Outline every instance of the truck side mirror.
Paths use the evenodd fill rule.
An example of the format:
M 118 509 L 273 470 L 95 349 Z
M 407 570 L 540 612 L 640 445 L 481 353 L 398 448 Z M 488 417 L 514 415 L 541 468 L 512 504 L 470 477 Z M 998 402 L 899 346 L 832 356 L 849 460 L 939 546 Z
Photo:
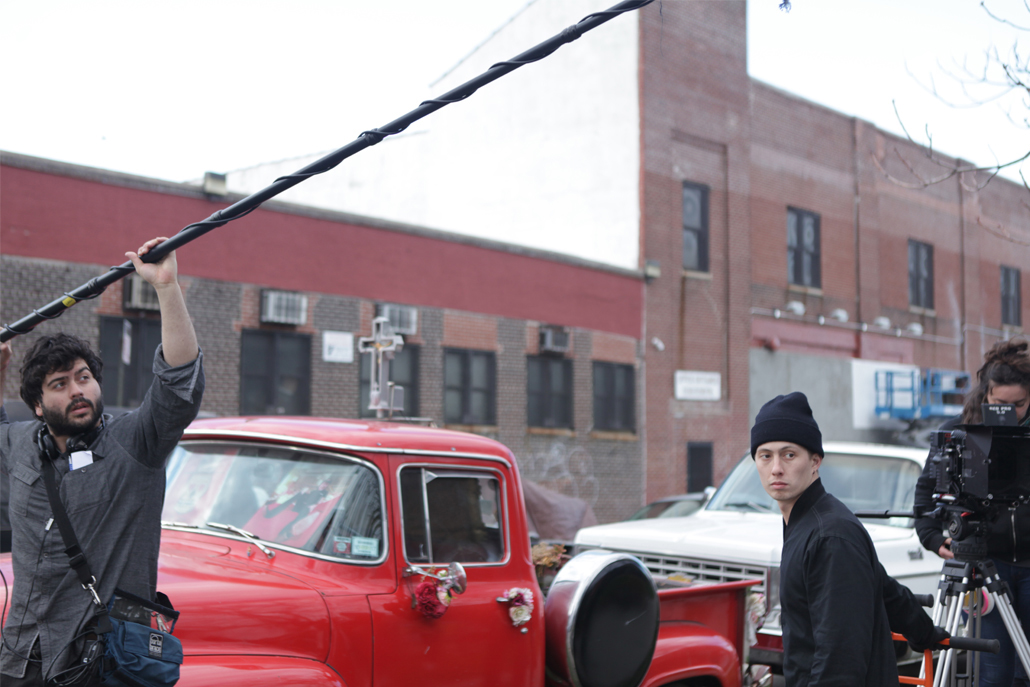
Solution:
M 462 594 L 467 588 L 467 575 L 462 565 L 457 562 L 451 562 L 445 570 L 437 570 L 435 565 L 410 565 L 403 572 L 404 577 L 419 575 L 434 578 L 439 581 L 441 588 L 449 591 L 456 595 Z
M 462 565 L 457 562 L 450 562 L 447 572 L 441 579 L 444 588 L 449 590 L 454 594 L 461 594 L 467 589 L 467 578 L 466 573 Z

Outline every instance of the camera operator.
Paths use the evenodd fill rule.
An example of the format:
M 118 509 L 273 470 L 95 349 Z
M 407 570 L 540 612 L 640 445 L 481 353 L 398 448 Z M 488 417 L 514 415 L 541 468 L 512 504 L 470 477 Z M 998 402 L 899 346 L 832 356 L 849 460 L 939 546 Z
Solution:
M 1009 404 L 1015 406 L 1019 426 L 1030 426 L 1030 358 L 1027 341 L 1005 341 L 997 344 L 986 353 L 984 365 L 977 371 L 977 385 L 968 395 L 961 415 L 950 419 L 940 426 L 940 430 L 950 430 L 961 424 L 983 424 L 981 404 Z M 999 576 L 1008 583 L 1014 609 L 1026 635 L 1030 629 L 1030 505 L 1020 505 L 992 523 L 988 535 L 988 553 L 996 566 Z M 981 654 L 981 687 L 1019 685 L 1030 686 L 1030 681 L 1018 659 L 999 612 L 993 612 L 983 616 L 982 633 L 983 638 L 997 638 L 1001 643 L 1001 654 Z M 945 559 L 955 558 L 951 548 L 951 540 L 943 534 L 941 521 L 933 517 L 924 517 L 916 520 L 916 529 L 922 545 Z M 936 479 L 934 464 L 928 459 L 916 486 L 915 505 L 917 511 L 926 512 L 932 510 Z

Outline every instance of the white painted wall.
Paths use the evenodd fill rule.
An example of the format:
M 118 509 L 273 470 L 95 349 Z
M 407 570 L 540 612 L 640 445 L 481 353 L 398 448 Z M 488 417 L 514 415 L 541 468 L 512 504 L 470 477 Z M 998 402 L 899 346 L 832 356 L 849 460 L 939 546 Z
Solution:
M 280 200 L 360 214 L 546 250 L 628 269 L 639 268 L 639 190 L 638 18 L 633 12 L 611 20 L 538 63 L 527 65 L 481 89 L 468 100 L 447 106 L 406 131 L 348 159 L 332 172 L 304 182 L 280 196 Z M 487 69 L 491 64 L 513 57 L 593 12 L 609 7 L 610 0 L 534 0 L 432 87 L 428 96 L 440 95 Z M 232 192 L 251 193 L 321 157 L 321 153 L 229 173 L 228 182 Z

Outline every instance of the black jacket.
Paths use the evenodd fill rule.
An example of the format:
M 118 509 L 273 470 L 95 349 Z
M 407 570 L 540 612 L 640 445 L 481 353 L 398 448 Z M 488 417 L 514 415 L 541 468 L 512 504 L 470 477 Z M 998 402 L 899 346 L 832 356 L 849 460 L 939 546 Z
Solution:
M 1012 509 L 1006 508 L 999 511 L 997 517 L 990 525 L 987 538 L 988 554 L 992 557 L 1014 562 L 1030 560 L 1030 505 L 1023 505 Z M 936 466 L 928 457 L 922 473 L 917 481 L 914 500 L 915 507 L 924 511 L 934 508 L 933 495 L 936 489 Z M 945 526 L 943 522 L 933 517 L 923 517 L 916 520 L 915 528 L 923 547 L 937 554 L 947 536 L 942 532 Z M 943 423 L 938 430 L 951 430 L 960 424 L 960 417 L 956 416 Z
M 789 524 L 785 524 L 780 576 L 780 595 L 786 684 L 796 687 L 860 686 L 881 687 L 898 683 L 896 656 L 891 636 L 892 629 L 918 641 L 928 638 L 933 631 L 932 621 L 908 590 L 888 576 L 880 564 L 868 532 L 849 509 L 824 489 L 819 479 L 805 491 L 791 509 Z

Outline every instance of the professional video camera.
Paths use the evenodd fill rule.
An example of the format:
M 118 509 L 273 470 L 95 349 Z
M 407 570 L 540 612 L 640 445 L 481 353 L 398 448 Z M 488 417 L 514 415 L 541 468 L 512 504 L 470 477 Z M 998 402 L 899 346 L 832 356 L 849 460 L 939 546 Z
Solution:
M 1004 515 L 1003 510 L 1030 503 L 1030 428 L 1017 426 L 1017 417 L 1014 405 L 985 403 L 982 407 L 984 422 L 978 425 L 960 425 L 954 429 L 934 431 L 931 435 L 931 453 L 929 458 L 936 466 L 935 506 L 931 511 L 917 514 L 936 517 L 946 523 L 952 540 L 952 551 L 959 560 L 974 561 L 988 557 L 987 533 L 991 523 Z

